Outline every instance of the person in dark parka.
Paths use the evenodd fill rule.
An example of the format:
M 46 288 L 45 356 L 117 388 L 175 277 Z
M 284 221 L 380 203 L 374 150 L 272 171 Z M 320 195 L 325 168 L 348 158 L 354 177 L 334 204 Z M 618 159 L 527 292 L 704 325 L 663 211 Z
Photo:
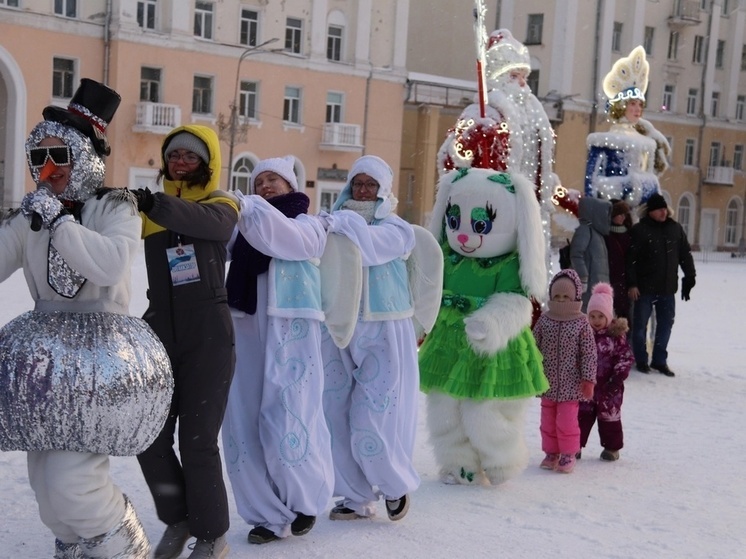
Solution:
M 570 246 L 571 267 L 577 272 L 583 286 L 582 305 L 582 311 L 585 312 L 591 295 L 593 286 L 600 282 L 609 282 L 609 269 L 608 254 L 604 237 L 610 233 L 612 203 L 608 200 L 591 197 L 584 197 L 579 200 L 578 209 L 579 225 L 573 235 Z
M 190 125 L 176 128 L 163 141 L 161 170 L 164 192 L 151 193 L 148 189 L 135 191 L 143 220 L 143 235 L 149 288 L 148 292 L 149 306 L 144 317 L 164 344 L 173 366 L 175 386 L 170 415 L 161 433 L 149 449 L 137 457 L 154 500 L 159 519 L 168 525 L 155 553 L 155 559 L 177 558 L 191 535 L 198 539 L 191 557 L 226 557 L 228 550 L 224 535 L 229 528 L 229 509 L 218 444 L 218 437 L 224 414 L 235 362 L 234 337 L 225 284 L 226 247 L 238 219 L 238 201 L 233 195 L 219 189 L 220 153 L 218 138 L 213 130 L 205 126 Z M 178 419 L 180 461 L 174 449 L 174 436 Z
M 687 301 L 695 284 L 696 272 L 690 246 L 683 227 L 671 217 L 664 197 L 656 192 L 647 201 L 644 216 L 631 230 L 631 243 L 627 261 L 627 281 L 629 297 L 634 301 L 632 328 L 633 350 L 638 371 L 648 373 L 652 368 L 668 376 L 674 376 L 674 372 L 668 367 L 668 357 L 667 346 L 670 338 L 675 316 L 675 295 L 678 290 L 678 267 L 682 269 L 684 276 L 682 280 L 682 300 Z M 654 308 L 656 315 L 656 325 L 652 357 L 649 365 L 645 332 Z

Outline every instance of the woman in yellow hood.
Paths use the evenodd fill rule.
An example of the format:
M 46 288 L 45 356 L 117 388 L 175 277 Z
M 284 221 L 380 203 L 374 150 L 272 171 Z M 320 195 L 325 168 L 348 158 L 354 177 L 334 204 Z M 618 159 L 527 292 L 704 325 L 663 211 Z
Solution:
M 170 357 L 174 373 L 175 388 L 169 416 L 159 437 L 138 459 L 154 499 L 158 517 L 168 526 L 155 552 L 156 559 L 178 557 L 190 536 L 198 538 L 192 556 L 222 558 L 229 553 L 225 538 L 229 523 L 229 511 L 218 445 L 218 435 L 222 422 L 235 361 L 233 329 L 224 286 L 226 247 L 238 218 L 238 202 L 234 196 L 219 189 L 220 157 L 218 138 L 213 130 L 205 126 L 189 125 L 174 129 L 165 139 L 162 146 L 162 165 L 158 180 L 163 179 L 163 192 L 152 193 L 147 189 L 135 191 L 143 222 L 143 234 L 149 287 L 148 292 L 149 306 L 144 317 L 162 341 Z M 174 449 L 174 435 L 178 418 L 180 461 Z

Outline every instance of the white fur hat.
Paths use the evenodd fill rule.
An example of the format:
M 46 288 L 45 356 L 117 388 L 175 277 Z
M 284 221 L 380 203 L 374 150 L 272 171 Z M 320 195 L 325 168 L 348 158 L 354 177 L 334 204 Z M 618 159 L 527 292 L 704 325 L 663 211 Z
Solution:
M 299 191 L 297 179 L 294 169 L 295 163 L 295 156 L 289 155 L 283 157 L 263 159 L 254 168 L 250 177 L 250 192 L 255 193 L 254 185 L 256 178 L 262 173 L 270 171 L 279 175 L 288 182 L 294 191 Z
M 494 80 L 503 74 L 512 70 L 520 69 L 531 72 L 530 55 L 527 47 L 515 39 L 508 29 L 498 29 L 490 34 L 487 47 L 486 56 L 486 68 L 487 80 Z
M 347 184 L 341 192 L 335 204 L 333 210 L 340 209 L 343 203 L 352 197 L 351 184 L 355 177 L 360 174 L 365 174 L 373 178 L 379 185 L 377 196 L 378 200 L 374 217 L 377 219 L 383 219 L 389 215 L 395 205 L 395 199 L 392 194 L 393 182 L 393 172 L 390 166 L 381 158 L 373 155 L 366 155 L 357 159 L 353 164 L 347 176 Z

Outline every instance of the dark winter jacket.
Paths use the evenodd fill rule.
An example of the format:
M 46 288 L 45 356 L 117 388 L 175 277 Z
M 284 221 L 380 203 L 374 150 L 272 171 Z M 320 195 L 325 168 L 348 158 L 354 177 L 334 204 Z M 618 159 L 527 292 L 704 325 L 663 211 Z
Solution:
M 596 283 L 609 281 L 609 273 L 608 256 L 604 238 L 609 232 L 611 221 L 612 202 L 592 197 L 584 197 L 579 200 L 578 215 L 580 223 L 573 235 L 570 247 L 570 252 L 572 268 L 577 272 L 586 289 L 583 295 L 583 309 L 585 309 L 591 293 L 592 288 Z
M 690 246 L 682 226 L 669 216 L 663 223 L 646 216 L 633 226 L 631 232 L 631 243 L 627 258 L 627 287 L 638 287 L 642 295 L 674 295 L 678 289 L 678 268 L 681 267 L 685 277 L 694 278 L 696 273 Z
M 626 265 L 627 255 L 631 242 L 631 233 L 624 225 L 612 226 L 609 233 L 605 238 L 608 255 L 609 271 L 609 280 L 614 292 L 613 305 L 616 316 L 628 318 L 630 315 L 630 300 L 628 295 Z
M 607 328 L 594 332 L 597 351 L 597 364 L 596 385 L 594 391 L 594 404 L 581 403 L 581 411 L 584 406 L 595 404 L 599 418 L 605 421 L 620 420 L 624 389 L 624 382 L 628 376 L 634 357 L 626 338 L 628 327 L 627 320 L 623 318 L 614 319 Z

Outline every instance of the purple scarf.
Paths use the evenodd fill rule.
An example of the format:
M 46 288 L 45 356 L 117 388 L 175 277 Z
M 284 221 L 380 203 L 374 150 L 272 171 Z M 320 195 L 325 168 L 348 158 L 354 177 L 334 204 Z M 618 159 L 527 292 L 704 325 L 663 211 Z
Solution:
M 253 315 L 256 311 L 257 305 L 257 276 L 267 271 L 270 263 L 271 257 L 260 252 L 250 245 L 243 235 L 239 232 L 233 247 L 231 255 L 231 263 L 226 281 L 229 306 Z M 292 219 L 301 214 L 307 213 L 310 202 L 309 198 L 304 194 L 299 192 L 292 192 L 268 199 L 267 202 L 279 210 L 287 217 Z

